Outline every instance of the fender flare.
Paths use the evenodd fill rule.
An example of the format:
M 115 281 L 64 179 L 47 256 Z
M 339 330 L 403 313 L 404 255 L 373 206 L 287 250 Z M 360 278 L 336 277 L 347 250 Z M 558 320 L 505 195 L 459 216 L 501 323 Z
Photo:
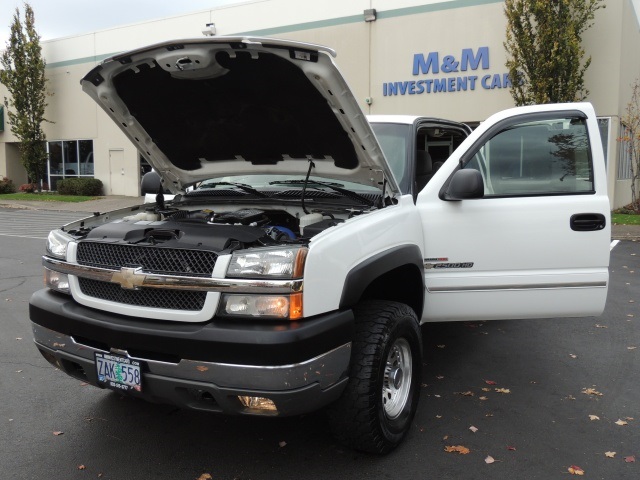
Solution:
M 424 302 L 424 292 L 425 288 L 424 273 L 424 263 L 421 251 L 417 245 L 401 245 L 381 252 L 363 261 L 351 269 L 346 276 L 340 301 L 339 308 L 344 309 L 353 307 L 359 300 L 366 289 L 371 283 L 375 279 L 399 267 L 409 265 L 414 265 L 421 273 L 420 278 Z M 416 312 L 419 319 L 422 314 L 423 301 L 422 301 L 420 311 Z

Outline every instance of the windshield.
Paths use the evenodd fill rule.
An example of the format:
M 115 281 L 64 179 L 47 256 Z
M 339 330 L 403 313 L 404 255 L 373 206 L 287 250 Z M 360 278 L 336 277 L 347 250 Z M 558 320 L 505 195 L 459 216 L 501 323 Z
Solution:
M 412 126 L 404 124 L 378 123 L 372 123 L 371 125 L 385 156 L 402 192 L 406 193 L 410 190 L 411 176 L 407 168 L 409 164 L 408 155 L 410 155 L 411 137 Z

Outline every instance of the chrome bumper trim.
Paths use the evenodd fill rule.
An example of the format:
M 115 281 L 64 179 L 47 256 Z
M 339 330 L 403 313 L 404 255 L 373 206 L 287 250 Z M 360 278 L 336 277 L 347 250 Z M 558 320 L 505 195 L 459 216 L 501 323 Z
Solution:
M 288 365 L 266 366 L 245 365 L 204 362 L 183 359 L 178 363 L 170 363 L 130 356 L 127 351 L 117 350 L 113 352 L 143 362 L 147 365 L 149 374 L 169 379 L 173 378 L 208 383 L 221 387 L 230 388 L 258 390 L 290 390 L 304 387 L 316 383 L 323 389 L 330 387 L 347 375 L 351 352 L 351 341 L 332 350 L 304 362 Z M 80 358 L 86 363 L 95 364 L 94 353 L 111 353 L 78 343 L 71 337 L 32 323 L 34 338 L 36 344 L 54 352 L 58 351 Z

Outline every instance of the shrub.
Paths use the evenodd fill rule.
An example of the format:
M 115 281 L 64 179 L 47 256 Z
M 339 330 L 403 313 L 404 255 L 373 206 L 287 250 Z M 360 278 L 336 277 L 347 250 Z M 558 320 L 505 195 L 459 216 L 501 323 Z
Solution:
M 96 196 L 102 195 L 102 190 L 103 184 L 99 179 L 89 178 L 68 178 L 57 181 L 57 190 L 59 194 L 64 195 Z
M 634 209 L 634 205 L 635 204 L 631 203 L 613 211 L 612 213 L 617 214 L 633 215 L 637 215 L 640 214 L 640 210 Z
M 19 191 L 27 193 L 33 193 L 37 191 L 38 189 L 38 184 L 36 183 L 30 183 L 26 184 L 22 184 L 19 188 Z M 49 187 L 47 183 L 43 183 L 42 186 L 42 191 L 46 191 L 50 188 Z
M 15 185 L 13 183 L 10 179 L 6 177 L 2 177 L 2 179 L 0 179 L 0 194 L 13 193 L 17 192 L 16 191 Z

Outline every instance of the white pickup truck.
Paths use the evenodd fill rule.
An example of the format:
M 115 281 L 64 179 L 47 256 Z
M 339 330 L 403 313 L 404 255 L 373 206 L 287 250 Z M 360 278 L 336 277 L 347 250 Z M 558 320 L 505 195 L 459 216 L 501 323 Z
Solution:
M 513 109 L 493 115 L 472 132 L 463 124 L 425 117 L 385 116 L 366 118 L 333 61 L 334 52 L 324 47 L 270 39 L 222 37 L 164 43 L 115 56 L 95 68 L 82 80 L 82 86 L 141 151 L 175 197 L 168 202 L 159 192 L 156 203 L 97 215 L 50 232 L 43 260 L 46 288 L 34 294 L 29 306 L 36 346 L 47 360 L 76 379 L 138 397 L 210 412 L 273 416 L 297 415 L 325 408 L 336 437 L 349 447 L 383 454 L 398 445 L 407 433 L 418 404 L 422 367 L 422 322 L 599 315 L 604 308 L 608 284 L 610 222 L 604 158 L 594 109 L 588 104 L 556 104 Z

